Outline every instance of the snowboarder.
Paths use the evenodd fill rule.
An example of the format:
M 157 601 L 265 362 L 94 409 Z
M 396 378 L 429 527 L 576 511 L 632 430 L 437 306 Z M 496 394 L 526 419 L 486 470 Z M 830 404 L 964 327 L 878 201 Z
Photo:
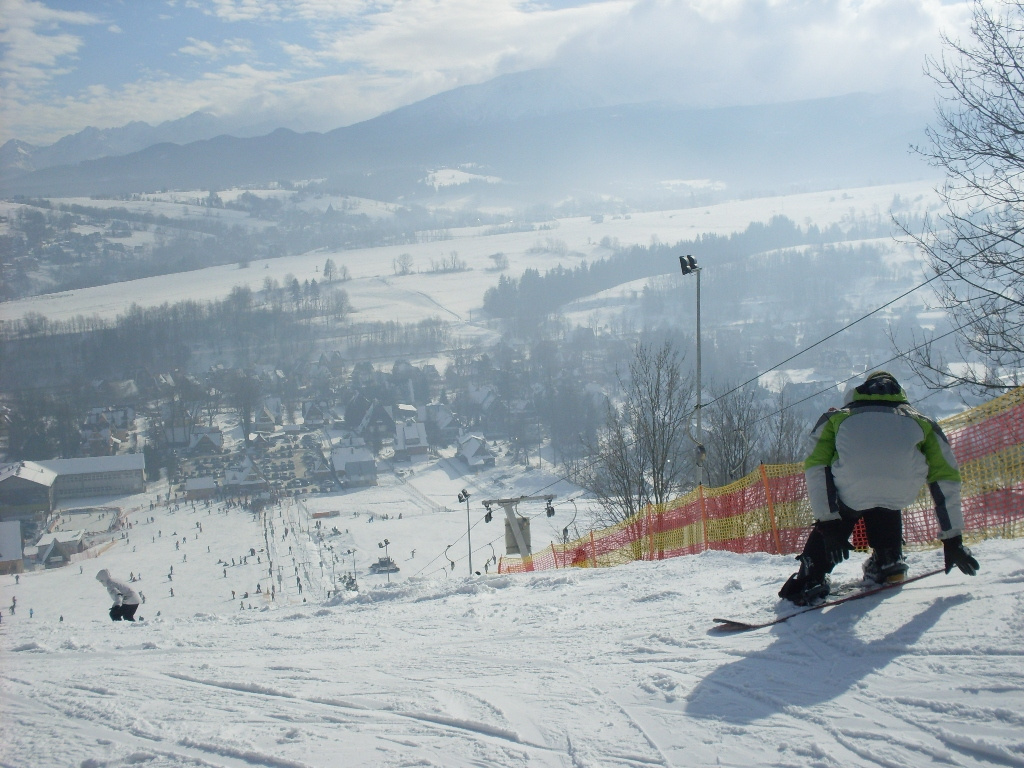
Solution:
M 868 543 L 874 552 L 863 565 L 865 578 L 878 583 L 902 580 L 908 568 L 902 553 L 902 509 L 915 501 L 922 485 L 929 485 L 943 544 L 946 574 L 955 566 L 967 575 L 974 575 L 980 566 L 962 540 L 963 518 L 960 499 L 961 480 L 957 462 L 939 426 L 913 408 L 893 374 L 876 370 L 862 384 L 848 388 L 843 408 L 823 413 L 811 433 L 813 447 L 803 466 L 815 524 L 798 559 L 801 568 L 782 586 L 778 596 L 803 606 L 825 598 L 830 590 L 827 574 L 853 550 L 849 538 L 857 521 L 863 517 Z
M 140 602 L 140 597 L 126 582 L 113 578 L 105 568 L 97 573 L 96 578 L 107 590 L 114 603 L 109 612 L 110 618 L 115 621 L 133 621 Z

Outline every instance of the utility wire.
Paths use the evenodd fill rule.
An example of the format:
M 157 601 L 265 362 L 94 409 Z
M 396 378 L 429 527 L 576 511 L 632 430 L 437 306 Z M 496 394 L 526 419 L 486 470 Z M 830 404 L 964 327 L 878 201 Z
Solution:
M 805 353 L 832 339 L 866 319 L 891 306 L 895 303 L 937 279 L 948 270 L 944 270 L 892 299 L 886 303 L 874 309 L 794 354 L 710 401 L 701 405 L 706 407 L 756 381 L 766 374 L 776 370 Z M 898 356 L 886 362 L 890 362 L 902 356 Z

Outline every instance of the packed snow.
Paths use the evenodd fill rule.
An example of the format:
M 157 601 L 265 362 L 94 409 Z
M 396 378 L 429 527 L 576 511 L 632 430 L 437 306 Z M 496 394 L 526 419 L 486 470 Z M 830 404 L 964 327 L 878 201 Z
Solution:
M 713 630 L 713 618 L 765 619 L 790 608 L 774 595 L 795 565 L 791 557 L 720 552 L 602 569 L 554 570 L 514 576 L 497 574 L 491 556 L 504 552 L 501 522 L 483 523 L 482 499 L 545 492 L 556 493 L 554 518 L 524 502 L 519 512 L 531 516 L 535 551 L 587 516 L 567 500 L 579 492 L 538 468 L 501 466 L 473 476 L 454 462 L 422 459 L 398 472 L 382 472 L 378 487 L 287 501 L 259 515 L 220 503 L 152 502 L 167 493 L 166 483 L 152 485 L 144 496 L 77 501 L 77 506 L 120 506 L 130 527 L 112 534 L 113 546 L 96 558 L 46 571 L 0 576 L 2 679 L 0 764 L 4 766 L 445 766 L 882 766 L 1022 766 L 1024 760 L 1024 548 L 1018 540 L 987 540 L 973 546 L 983 568 L 977 577 L 942 573 L 888 593 L 801 616 L 769 629 L 726 635 Z M 136 624 L 109 621 L 107 592 L 94 576 L 102 567 L 134 583 L 146 598 Z M 914 572 L 942 564 L 939 550 L 910 553 Z M 368 567 L 386 552 L 401 567 L 399 573 L 371 575 Z M 857 554 L 835 572 L 837 582 L 857 578 Z M 334 591 L 354 565 L 360 591 Z M 81 523 L 67 501 L 61 514 L 64 528 Z M 465 487 L 471 494 L 469 515 L 455 497 Z M 468 525 L 475 571 L 468 567 Z

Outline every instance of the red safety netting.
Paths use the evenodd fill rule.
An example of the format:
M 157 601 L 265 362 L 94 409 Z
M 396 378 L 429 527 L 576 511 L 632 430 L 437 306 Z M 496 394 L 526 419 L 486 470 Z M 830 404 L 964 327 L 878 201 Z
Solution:
M 813 521 L 801 464 L 765 465 L 730 485 L 717 488 L 701 487 L 661 507 L 651 507 L 620 525 L 596 531 L 569 544 L 552 544 L 524 558 L 504 556 L 499 563 L 499 572 L 510 573 L 556 568 L 609 566 L 636 560 L 668 558 L 711 550 L 789 554 L 800 552 Z M 1018 537 L 1024 535 L 1024 388 L 1018 388 L 992 401 L 940 422 L 960 465 L 965 540 L 993 537 Z M 937 547 L 939 529 L 927 488 L 923 488 L 916 502 L 904 510 L 904 537 L 909 548 Z M 855 547 L 867 549 L 863 526 L 859 523 L 851 540 Z

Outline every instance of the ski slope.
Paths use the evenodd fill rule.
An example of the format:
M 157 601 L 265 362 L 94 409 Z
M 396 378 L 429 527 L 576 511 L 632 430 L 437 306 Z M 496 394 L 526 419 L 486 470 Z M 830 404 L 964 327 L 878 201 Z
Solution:
M 777 610 L 776 589 L 794 567 L 792 558 L 718 552 L 607 569 L 575 569 L 514 576 L 469 575 L 466 508 L 454 499 L 461 487 L 470 489 L 474 568 L 480 571 L 493 546 L 501 553 L 501 525 L 483 523 L 480 499 L 529 493 L 554 480 L 540 469 L 500 467 L 478 477 L 461 476 L 455 463 L 417 464 L 404 477 L 382 474 L 380 487 L 273 507 L 264 519 L 221 505 L 148 508 L 161 486 L 140 497 L 100 501 L 130 509 L 128 536 L 95 560 L 45 572 L 0 577 L 0 766 L 201 766 L 294 768 L 300 766 L 555 766 L 569 768 L 620 766 L 1022 766 L 1024 760 L 1024 546 L 1018 540 L 990 540 L 974 545 L 983 570 L 977 577 L 937 575 L 888 594 L 797 617 L 770 629 L 731 635 L 712 632 L 713 616 L 769 617 Z M 94 575 L 102 567 L 122 577 L 141 573 L 144 623 L 113 623 L 106 615 L 110 600 Z M 354 553 L 360 591 L 326 596 L 335 575 L 318 565 L 327 546 Z M 571 522 L 570 488 L 558 486 L 555 518 L 531 509 L 535 550 Z M 391 578 L 367 575 L 384 538 L 402 570 Z M 912 570 L 934 568 L 942 556 L 934 551 L 910 554 Z M 324 520 L 324 542 L 307 515 L 331 509 L 341 514 Z M 857 574 L 857 555 L 836 570 L 840 580 Z M 267 554 L 285 571 L 281 582 L 267 577 Z M 293 573 L 300 573 L 306 589 L 299 596 Z M 272 601 L 261 591 L 279 586 Z

